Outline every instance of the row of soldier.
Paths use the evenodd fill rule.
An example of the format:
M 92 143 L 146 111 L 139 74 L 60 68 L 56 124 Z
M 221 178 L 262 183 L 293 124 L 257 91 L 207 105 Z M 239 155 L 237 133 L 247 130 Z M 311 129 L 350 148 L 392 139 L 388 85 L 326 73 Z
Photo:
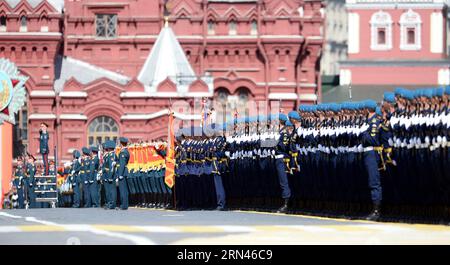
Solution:
M 73 161 L 65 165 L 65 171 L 60 173 L 68 175 L 67 179 L 61 189 L 66 206 L 70 205 L 75 208 L 84 207 L 98 207 L 102 205 L 106 209 L 119 209 L 126 210 L 130 203 L 135 206 L 164 208 L 169 207 L 171 200 L 171 191 L 164 183 L 164 163 L 165 147 L 164 143 L 150 143 L 128 144 L 128 138 L 121 137 L 119 146 L 112 140 L 104 142 L 100 156 L 98 147 L 82 148 L 82 155 L 77 149 L 73 153 Z
M 276 206 L 281 196 L 283 202 L 279 212 L 285 212 L 289 209 L 306 209 L 310 211 L 360 213 L 372 209 L 367 219 L 374 220 L 379 219 L 382 200 L 386 212 L 428 217 L 448 215 L 450 199 L 449 152 L 449 101 L 450 87 L 433 89 L 424 89 L 413 91 L 401 89 L 385 93 L 381 107 L 374 101 L 350 102 L 303 106 L 287 115 L 283 114 L 240 119 L 227 124 L 214 126 L 214 132 L 195 128 L 184 129 L 179 132 L 179 145 L 177 149 L 177 205 L 183 208 L 196 208 L 217 205 L 220 210 L 224 207 L 225 193 L 229 206 L 241 208 L 270 208 Z

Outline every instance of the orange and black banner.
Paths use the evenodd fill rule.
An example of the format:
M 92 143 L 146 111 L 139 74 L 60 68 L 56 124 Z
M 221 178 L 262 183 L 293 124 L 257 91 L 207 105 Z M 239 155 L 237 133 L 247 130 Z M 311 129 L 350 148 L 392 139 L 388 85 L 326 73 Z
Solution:
M 172 188 L 174 185 L 174 181 L 175 173 L 174 175 L 175 165 L 175 146 L 174 148 L 175 138 L 173 125 L 174 121 L 173 113 L 174 112 L 170 111 L 169 118 L 168 140 L 167 148 L 166 161 L 165 182 L 168 187 Z

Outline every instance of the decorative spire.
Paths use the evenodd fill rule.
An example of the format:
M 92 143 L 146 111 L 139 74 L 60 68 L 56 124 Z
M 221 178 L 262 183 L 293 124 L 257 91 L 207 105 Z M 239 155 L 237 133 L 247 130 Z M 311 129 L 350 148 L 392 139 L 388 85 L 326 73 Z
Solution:
M 169 16 L 164 16 L 164 27 L 167 27 L 165 28 L 169 27 Z
M 164 19 L 164 27 L 168 27 L 169 25 L 168 20 L 169 22 L 170 10 L 169 12 L 170 7 L 169 4 L 169 0 L 165 0 L 164 5 L 164 9 L 163 13 Z

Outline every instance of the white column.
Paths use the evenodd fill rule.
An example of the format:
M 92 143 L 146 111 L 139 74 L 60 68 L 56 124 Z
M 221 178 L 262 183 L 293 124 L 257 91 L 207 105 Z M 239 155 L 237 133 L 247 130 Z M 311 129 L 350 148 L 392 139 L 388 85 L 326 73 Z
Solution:
M 444 42 L 443 38 L 444 34 L 444 24 L 443 17 L 442 13 L 437 12 L 433 12 L 430 16 L 431 16 L 430 21 L 431 21 L 430 26 L 430 49 L 431 53 L 442 53 L 444 48 L 443 46 Z
M 351 74 L 351 70 L 349 69 L 341 69 L 340 72 L 340 84 L 341 86 L 346 85 L 350 85 L 352 80 Z
M 438 85 L 450 85 L 450 69 L 440 69 L 438 72 Z
M 360 39 L 360 23 L 359 14 L 355 13 L 348 13 L 348 53 L 351 54 L 359 53 Z

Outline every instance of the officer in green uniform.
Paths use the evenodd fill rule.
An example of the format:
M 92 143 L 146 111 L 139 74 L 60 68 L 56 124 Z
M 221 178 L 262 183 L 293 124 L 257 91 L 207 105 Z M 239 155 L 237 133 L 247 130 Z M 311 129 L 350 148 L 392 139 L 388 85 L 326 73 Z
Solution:
M 73 153 L 73 160 L 70 171 L 69 180 L 72 186 L 74 193 L 73 205 L 71 206 L 74 208 L 79 208 L 81 204 L 81 199 L 82 195 L 81 190 L 81 182 L 80 178 L 81 164 L 80 159 L 81 153 L 77 150 L 76 149 Z
M 99 166 L 100 168 L 100 163 L 98 153 L 98 147 L 94 146 L 92 146 L 91 148 L 90 146 L 91 158 L 91 164 L 89 180 L 89 189 L 90 199 L 93 207 L 96 208 L 100 207 L 99 186 L 100 176 L 98 176 Z
M 85 208 L 89 208 L 93 205 L 91 204 L 90 185 L 90 179 L 92 175 L 91 172 L 91 154 L 89 148 L 85 147 L 82 148 L 83 156 L 81 164 L 82 168 L 81 173 L 81 178 L 83 182 L 84 205 Z
M 35 163 L 36 159 L 30 154 L 28 154 L 27 157 L 28 159 L 26 167 L 28 178 L 28 186 L 29 206 L 31 208 L 36 208 L 36 195 L 35 191 L 36 181 L 35 177 L 36 171 L 36 167 L 34 163 Z
M 120 137 L 119 140 L 121 145 L 121 149 L 119 154 L 117 158 L 117 163 L 118 167 L 115 178 L 116 183 L 118 183 L 120 199 L 120 210 L 127 210 L 129 206 L 128 201 L 128 188 L 126 179 L 128 174 L 128 170 L 127 166 L 130 158 L 130 155 L 127 147 L 128 139 L 124 137 Z

